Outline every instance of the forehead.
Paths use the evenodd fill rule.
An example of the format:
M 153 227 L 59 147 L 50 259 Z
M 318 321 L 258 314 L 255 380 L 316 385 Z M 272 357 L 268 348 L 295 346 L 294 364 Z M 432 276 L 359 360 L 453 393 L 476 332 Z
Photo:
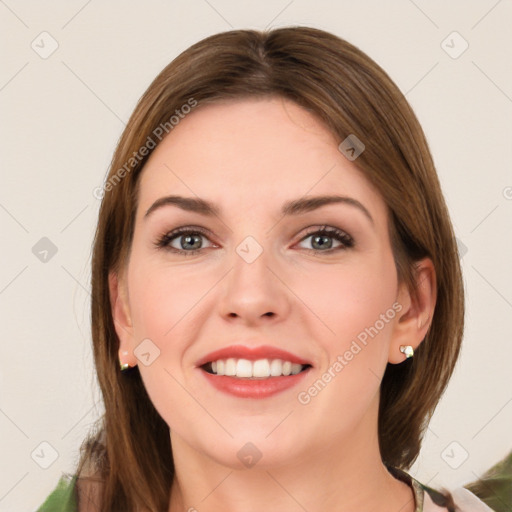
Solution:
M 317 117 L 291 101 L 280 98 L 235 100 L 200 106 L 182 119 L 155 149 L 145 166 L 140 179 L 139 203 L 143 212 L 159 197 L 169 194 L 201 197 L 219 205 L 223 211 L 232 208 L 254 211 L 265 208 L 278 210 L 285 201 L 305 196 L 335 194 L 348 195 L 365 204 L 375 218 L 386 216 L 385 204 L 380 194 L 356 166 L 345 158 L 338 148 L 340 141 Z

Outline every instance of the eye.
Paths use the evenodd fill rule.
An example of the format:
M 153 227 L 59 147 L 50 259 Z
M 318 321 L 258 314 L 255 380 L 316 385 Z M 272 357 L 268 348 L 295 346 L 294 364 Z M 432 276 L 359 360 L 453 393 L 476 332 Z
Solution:
M 202 239 L 208 239 L 205 232 L 200 228 L 181 227 L 169 233 L 164 234 L 155 244 L 158 248 L 164 248 L 171 251 L 187 255 L 199 253 L 204 248 Z
M 209 247 L 215 247 L 215 244 L 210 242 L 206 232 L 203 228 L 195 227 L 180 227 L 160 237 L 154 244 L 157 248 L 165 249 L 178 254 L 187 255 L 194 255 Z M 324 227 L 314 229 L 301 239 L 300 243 L 304 243 L 306 240 L 311 239 L 312 248 L 302 247 L 308 251 L 328 253 L 353 247 L 355 242 L 352 237 L 345 232 L 335 227 L 323 226 Z M 205 247 L 203 243 L 204 239 L 208 240 L 211 246 Z M 333 241 L 338 242 L 338 246 L 333 246 Z
M 350 248 L 354 246 L 354 241 L 352 237 L 343 231 L 335 227 L 323 226 L 322 228 L 312 231 L 306 236 L 302 238 L 301 243 L 308 239 L 311 239 L 312 248 L 304 248 L 307 250 L 311 250 L 317 252 L 330 252 Z M 339 243 L 338 247 L 333 247 L 333 239 Z

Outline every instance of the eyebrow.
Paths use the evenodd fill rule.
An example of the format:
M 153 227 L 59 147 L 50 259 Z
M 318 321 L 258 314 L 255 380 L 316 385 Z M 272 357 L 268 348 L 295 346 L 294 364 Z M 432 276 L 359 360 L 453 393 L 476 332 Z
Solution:
M 289 216 L 298 215 L 309 212 L 330 204 L 344 204 L 352 206 L 360 210 L 369 220 L 374 225 L 374 221 L 368 209 L 359 201 L 351 197 L 335 195 L 324 195 L 322 196 L 304 197 L 284 203 L 281 212 L 283 216 Z M 193 212 L 210 217 L 215 216 L 219 217 L 221 212 L 219 207 L 208 201 L 200 198 L 187 197 L 173 195 L 163 197 L 155 201 L 145 213 L 144 218 L 146 218 L 156 210 L 164 206 L 173 205 L 183 210 Z

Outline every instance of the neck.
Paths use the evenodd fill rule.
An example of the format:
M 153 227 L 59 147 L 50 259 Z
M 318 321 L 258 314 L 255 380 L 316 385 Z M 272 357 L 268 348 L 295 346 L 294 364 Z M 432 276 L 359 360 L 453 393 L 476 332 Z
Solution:
M 228 467 L 197 451 L 176 434 L 171 432 L 171 438 L 175 468 L 175 477 L 172 485 L 169 512 L 186 511 L 211 512 L 221 510 L 228 512 L 254 512 L 270 508 L 284 512 L 335 510 L 341 512 L 358 510 L 414 512 L 415 506 L 413 492 L 408 485 L 394 478 L 382 463 L 378 444 L 377 427 L 377 408 L 374 409 L 371 420 L 357 426 L 350 435 L 342 436 L 333 443 L 308 453 L 304 452 L 282 464 L 262 467 L 257 464 L 250 468 Z

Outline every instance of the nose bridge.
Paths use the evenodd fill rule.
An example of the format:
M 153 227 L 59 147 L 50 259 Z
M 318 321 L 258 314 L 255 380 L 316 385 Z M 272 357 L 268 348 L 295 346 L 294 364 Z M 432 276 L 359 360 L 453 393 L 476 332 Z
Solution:
M 256 297 L 268 293 L 269 281 L 273 276 L 268 267 L 271 259 L 269 244 L 262 245 L 254 236 L 250 235 L 244 238 L 235 248 L 235 253 L 233 259 L 233 270 L 231 278 L 232 292 L 241 292 L 246 295 Z
M 271 253 L 270 243 L 263 245 L 255 236 L 249 235 L 244 238 L 235 248 L 232 260 L 234 266 L 227 279 L 224 289 L 221 304 L 223 315 L 243 317 L 247 320 L 255 321 L 264 316 L 282 316 L 286 313 L 288 306 L 288 299 L 283 285 L 270 269 L 277 266 Z M 258 238 L 264 238 L 262 233 Z M 264 239 L 268 242 L 269 238 Z
M 264 245 L 256 240 L 256 238 L 251 235 L 243 239 L 235 248 L 236 257 L 234 259 L 234 273 L 240 278 L 244 279 L 248 278 L 250 280 L 257 275 L 261 278 L 268 272 L 269 255 L 270 251 L 268 244 Z

